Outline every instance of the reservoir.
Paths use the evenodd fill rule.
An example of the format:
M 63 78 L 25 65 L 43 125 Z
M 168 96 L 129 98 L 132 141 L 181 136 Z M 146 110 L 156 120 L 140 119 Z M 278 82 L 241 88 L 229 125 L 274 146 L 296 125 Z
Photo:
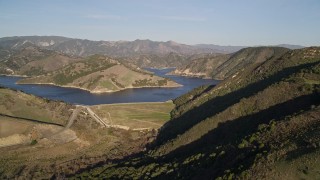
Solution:
M 165 74 L 173 70 L 172 68 L 164 69 L 153 69 L 147 68 L 148 71 L 152 71 L 156 75 L 169 78 L 178 83 L 183 85 L 182 87 L 172 88 L 150 88 L 128 89 L 117 92 L 110 93 L 94 94 L 80 89 L 59 87 L 50 85 L 25 85 L 15 84 L 21 77 L 0 76 L 0 86 L 7 87 L 13 89 L 20 90 L 26 93 L 31 94 L 49 99 L 56 100 L 60 100 L 69 103 L 76 104 L 89 105 L 106 104 L 121 103 L 144 102 L 161 102 L 173 99 L 178 97 L 192 90 L 193 89 L 202 85 L 215 85 L 220 82 L 216 80 L 194 78 L 171 75 L 167 75 Z

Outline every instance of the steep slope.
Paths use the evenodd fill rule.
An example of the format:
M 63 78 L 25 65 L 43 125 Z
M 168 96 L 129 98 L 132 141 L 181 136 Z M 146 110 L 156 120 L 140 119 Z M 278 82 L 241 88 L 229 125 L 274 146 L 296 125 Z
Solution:
M 162 78 L 135 68 L 122 64 L 117 61 L 107 57 L 99 55 L 93 55 L 82 61 L 74 63 L 64 67 L 63 68 L 43 76 L 39 76 L 25 79 L 19 81 L 18 83 L 37 84 L 50 84 L 62 86 L 67 87 L 72 87 L 84 89 L 94 93 L 108 92 L 112 92 L 122 90 L 128 88 L 153 87 L 176 87 L 180 86 L 180 85 L 168 79 Z
M 173 118 L 162 127 L 155 142 L 149 146 L 149 151 L 136 155 L 115 163 L 105 164 L 100 167 L 85 170 L 79 177 L 112 178 L 128 179 L 135 178 L 149 179 L 153 178 L 168 179 L 268 179 L 297 179 L 301 178 L 312 179 L 318 179 L 320 167 L 318 161 L 320 157 L 320 130 L 320 47 L 315 47 L 289 51 L 276 58 L 269 58 L 262 63 L 249 65 L 235 76 L 230 77 L 215 87 L 201 87 L 175 100 L 176 108 L 171 114 Z
M 267 60 L 273 58 L 277 58 L 286 53 L 289 49 L 277 47 L 248 47 L 250 48 L 245 48 L 233 54 L 229 55 L 218 54 L 207 57 L 197 59 L 193 60 L 187 65 L 178 67 L 172 74 L 182 75 L 187 76 L 193 76 L 206 78 L 210 78 L 222 80 L 239 72 L 243 70 L 248 66 L 252 66 L 254 64 L 257 66 Z
M 250 48 L 246 48 L 239 51 L 233 54 L 229 59 L 216 69 L 212 72 L 211 76 L 216 79 L 224 79 L 231 76 L 238 72 L 242 71 L 248 67 L 257 66 L 269 59 L 276 59 L 280 57 L 290 49 L 275 47 L 252 47 Z
M 0 56 L 0 73 L 10 75 L 25 75 L 29 76 L 45 74 L 52 71 L 56 70 L 70 63 L 75 62 L 81 60 L 80 58 L 74 57 L 53 51 L 40 48 L 34 45 L 30 44 L 26 45 L 25 43 L 25 47 L 16 50 L 12 50 L 2 49 Z

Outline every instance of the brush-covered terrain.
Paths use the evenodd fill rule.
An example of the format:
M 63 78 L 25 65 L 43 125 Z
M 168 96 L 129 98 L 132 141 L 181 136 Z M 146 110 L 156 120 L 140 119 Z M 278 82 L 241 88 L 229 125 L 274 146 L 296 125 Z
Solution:
M 192 60 L 189 64 L 182 66 L 178 66 L 178 68 L 171 73 L 174 74 L 188 76 L 192 76 L 204 78 L 209 78 L 223 80 L 236 73 L 245 70 L 249 66 L 256 65 L 256 66 L 261 64 L 267 60 L 272 59 L 272 58 L 277 59 L 290 49 L 278 47 L 248 47 L 250 48 L 245 48 L 238 51 L 232 54 L 224 55 L 226 54 L 216 54 L 209 56 L 202 57 Z
M 88 57 L 82 61 L 70 64 L 58 70 L 51 73 L 46 74 L 46 75 L 28 78 L 19 81 L 18 83 L 33 84 L 50 84 L 67 87 L 72 87 L 84 89 L 94 93 L 108 92 L 112 92 L 122 90 L 128 88 L 153 87 L 176 87 L 180 86 L 180 85 L 168 79 L 156 76 L 151 73 L 144 71 L 134 67 L 127 64 L 122 64 L 119 62 L 110 58 L 100 55 L 94 55 Z
M 173 107 L 173 102 L 105 105 L 87 106 L 77 106 L 41 98 L 18 91 L 0 87 L 0 179 L 54 179 L 58 177 L 64 177 L 75 173 L 87 168 L 113 161 L 144 150 L 146 143 L 151 142 L 155 135 L 156 130 L 169 120 L 171 111 Z M 104 126 L 96 119 L 98 118 L 109 125 L 108 127 Z
M 171 119 L 160 130 L 155 141 L 148 145 L 148 150 L 116 161 L 102 164 L 91 168 L 84 169 L 69 177 L 108 179 L 320 179 L 320 173 L 320 91 L 320 48 L 315 47 L 288 51 L 279 56 L 265 59 L 263 63 L 255 64 L 247 64 L 246 68 L 229 76 L 226 80 L 214 87 L 204 86 L 174 100 L 175 108 L 171 113 Z

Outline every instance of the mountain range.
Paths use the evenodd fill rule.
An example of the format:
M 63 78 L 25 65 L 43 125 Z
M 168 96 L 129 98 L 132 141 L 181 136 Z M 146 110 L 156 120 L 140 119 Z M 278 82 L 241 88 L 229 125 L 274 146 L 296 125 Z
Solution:
M 22 36 L 20 37 L 8 37 L 0 38 L 0 47 L 7 49 L 19 49 L 24 47 L 30 43 L 42 48 L 53 50 L 66 54 L 74 56 L 88 56 L 98 54 L 114 57 L 127 57 L 143 55 L 151 55 L 163 57 L 171 53 L 186 57 L 196 54 L 201 54 L 222 53 L 226 54 L 233 53 L 247 46 L 221 46 L 208 44 L 190 45 L 183 44 L 172 41 L 161 42 L 148 40 L 122 41 L 95 41 L 54 36 Z M 302 46 L 288 45 L 283 44 L 277 46 L 292 48 L 302 48 Z

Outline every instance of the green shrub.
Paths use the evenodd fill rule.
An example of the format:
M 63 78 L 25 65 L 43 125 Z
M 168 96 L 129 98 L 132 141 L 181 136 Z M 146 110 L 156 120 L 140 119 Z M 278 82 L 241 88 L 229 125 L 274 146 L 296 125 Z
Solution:
M 30 144 L 33 145 L 37 144 L 38 143 L 37 140 L 32 140 Z

